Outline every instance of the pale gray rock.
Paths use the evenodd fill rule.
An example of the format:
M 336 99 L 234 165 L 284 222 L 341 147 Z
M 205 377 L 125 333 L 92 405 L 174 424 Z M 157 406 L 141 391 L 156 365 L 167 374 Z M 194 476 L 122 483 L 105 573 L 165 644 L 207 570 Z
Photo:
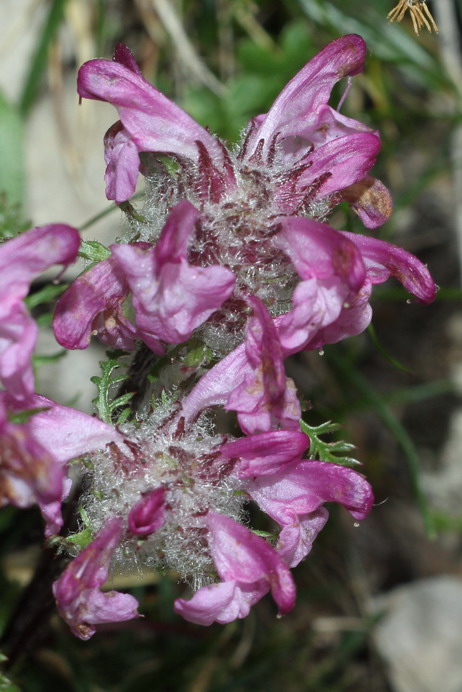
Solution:
M 374 602 L 374 612 L 384 613 L 374 631 L 375 642 L 378 650 L 388 666 L 389 678 L 394 692 L 462 692 L 462 580 L 456 577 L 443 575 L 422 580 L 400 587 L 385 595 L 378 597 Z

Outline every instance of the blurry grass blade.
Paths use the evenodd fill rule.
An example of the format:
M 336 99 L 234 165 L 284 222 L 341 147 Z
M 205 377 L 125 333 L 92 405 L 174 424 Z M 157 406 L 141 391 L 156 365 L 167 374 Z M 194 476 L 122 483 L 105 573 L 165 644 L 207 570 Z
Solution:
M 360 34 L 365 40 L 370 51 L 379 58 L 387 62 L 399 63 L 404 70 L 411 74 L 414 80 L 424 86 L 428 86 L 430 81 L 434 86 L 448 84 L 447 78 L 443 75 L 438 61 L 421 45 L 416 37 L 410 35 L 400 26 L 388 24 L 379 7 L 374 7 L 375 3 L 370 3 L 364 8 L 364 3 L 360 3 L 360 9 L 355 12 L 351 3 L 340 2 L 340 6 L 345 6 L 345 11 L 341 10 L 334 2 L 322 0 L 298 0 L 305 14 L 317 23 L 327 28 L 333 28 L 342 34 L 351 32 Z
M 53 284 L 49 284 L 27 296 L 25 302 L 29 310 L 32 310 L 38 306 L 44 304 L 54 301 L 54 299 L 60 296 L 68 287 L 66 284 L 61 284 L 57 285 Z
M 111 205 L 92 217 L 79 228 L 81 232 L 86 230 L 103 218 L 112 212 L 118 209 L 118 205 L 112 204 Z
M 27 115 L 36 98 L 47 64 L 48 54 L 49 48 L 59 29 L 63 16 L 63 11 L 67 0 L 53 0 L 50 6 L 41 34 L 39 35 L 35 51 L 31 59 L 29 71 L 27 75 L 20 99 L 20 110 L 23 115 Z
M 0 196 L 5 199 L 5 205 L 22 205 L 23 201 L 25 177 L 24 173 L 23 140 L 23 125 L 21 117 L 18 111 L 0 92 L 0 158 L 1 162 L 0 173 Z
M 369 334 L 374 344 L 377 349 L 384 357 L 390 364 L 402 371 L 409 373 L 413 371 L 402 364 L 388 352 L 379 340 L 374 327 L 372 323 L 368 327 Z
M 417 502 L 420 509 L 428 537 L 433 539 L 436 535 L 435 526 L 420 480 L 421 472 L 420 460 L 416 449 L 412 440 L 405 429 L 389 407 L 378 393 L 352 364 L 349 359 L 339 353 L 337 349 L 327 348 L 326 353 L 328 360 L 341 376 L 343 381 L 353 385 L 365 398 L 378 416 L 392 433 L 404 453 Z

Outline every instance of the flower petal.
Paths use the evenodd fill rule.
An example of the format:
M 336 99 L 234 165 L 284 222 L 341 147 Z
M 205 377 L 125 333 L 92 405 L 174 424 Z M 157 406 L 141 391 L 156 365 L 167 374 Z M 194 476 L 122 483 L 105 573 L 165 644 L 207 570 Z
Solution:
M 288 83 L 281 92 L 266 115 L 259 118 L 259 125 L 248 144 L 248 157 L 254 153 L 259 141 L 264 140 L 265 155 L 269 152 L 272 140 L 276 136 L 280 139 L 289 136 L 307 136 L 316 127 L 318 119 L 318 110 L 327 103 L 332 89 L 336 82 L 346 76 L 352 76 L 362 71 L 366 52 L 366 46 L 364 41 L 359 35 L 351 34 L 342 37 L 330 43 L 301 69 Z
M 95 625 L 110 622 L 124 621 L 138 616 L 136 599 L 129 595 L 112 591 L 104 593 L 99 590 L 107 579 L 112 555 L 120 539 L 121 533 L 121 520 L 115 517 L 107 523 L 92 542 L 70 563 L 62 575 L 53 585 L 53 590 L 61 616 L 66 621 L 74 635 L 84 640 L 89 639 L 96 631 Z
M 316 510 L 326 502 L 337 502 L 345 506 L 355 519 L 363 519 L 369 512 L 373 502 L 373 495 L 370 485 L 364 477 L 352 469 L 327 462 L 308 460 L 294 462 L 285 466 L 280 473 L 269 476 L 263 476 L 247 481 L 247 490 L 256 503 L 268 514 L 282 525 L 293 523 L 293 514 L 308 514 Z
M 366 273 L 362 257 L 353 239 L 348 236 L 350 242 L 344 243 L 345 235 L 325 224 L 311 219 L 300 217 L 290 217 L 280 220 L 281 231 L 277 238 L 278 245 L 288 254 L 301 278 L 306 280 L 315 277 L 319 279 L 327 279 L 335 277 L 352 291 L 358 291 L 365 281 Z
M 386 187 L 381 181 L 370 176 L 366 176 L 365 178 L 347 188 L 342 190 L 342 195 L 345 200 L 349 202 L 352 208 L 358 215 L 366 227 L 372 229 L 384 224 L 390 218 L 392 211 L 392 201 L 390 193 Z
M 106 187 L 106 195 L 109 200 L 113 200 L 117 203 L 121 203 L 129 199 L 135 192 L 140 165 L 140 160 L 138 150 L 130 135 L 124 128 L 121 122 L 117 121 L 106 133 L 104 138 L 106 169 L 105 177 Z
M 249 614 L 250 608 L 268 592 L 270 586 L 265 582 L 258 582 L 253 588 L 245 584 L 242 588 L 233 580 L 205 586 L 198 590 L 190 600 L 176 599 L 174 606 L 174 610 L 188 621 L 197 624 L 208 626 L 215 622 L 225 624 L 233 621 L 238 618 L 244 618 Z
M 278 430 L 251 435 L 225 444 L 220 448 L 221 456 L 228 459 L 238 458 L 232 473 L 240 478 L 245 478 L 275 473 L 279 472 L 284 465 L 300 457 L 309 445 L 309 438 L 303 433 L 299 431 Z
M 37 328 L 22 301 L 27 294 L 33 279 L 46 269 L 56 264 L 67 265 L 75 260 L 80 243 L 80 237 L 77 230 L 69 226 L 55 224 L 32 229 L 4 243 L 0 248 L 0 376 L 5 387 L 18 398 L 24 398 L 33 393 L 34 381 L 31 359 L 37 336 Z
M 211 551 L 219 576 L 225 581 L 236 581 L 240 586 L 244 584 L 255 584 L 262 580 L 266 580 L 271 589 L 273 597 L 278 605 L 281 614 L 285 614 L 293 607 L 295 599 L 295 587 L 290 572 L 275 550 L 263 539 L 249 531 L 246 527 L 223 515 L 210 512 L 205 520 L 209 530 L 209 542 Z
M 421 303 L 430 303 L 436 298 L 436 286 L 426 266 L 421 263 L 415 256 L 403 249 L 381 240 L 358 234 L 350 233 L 343 231 L 343 235 L 351 240 L 358 248 L 366 265 L 367 277 L 372 284 L 382 283 L 392 276 L 399 280 L 407 290 L 415 296 Z
M 80 275 L 60 298 L 56 306 L 53 324 L 55 337 L 59 344 L 69 349 L 83 349 L 88 347 L 92 333 L 96 332 L 101 340 L 112 347 L 133 350 L 138 334 L 135 328 L 124 315 L 123 304 L 129 294 L 129 288 L 122 270 L 114 257 L 109 257 Z
M 136 324 L 144 339 L 149 338 L 159 339 L 168 343 L 181 343 L 189 338 L 193 330 L 209 318 L 233 292 L 235 278 L 231 271 L 221 266 L 198 267 L 187 264 L 187 247 L 199 213 L 191 203 L 184 201 L 175 206 L 168 218 L 156 247 L 144 248 L 132 245 L 112 245 L 111 249 L 125 275 L 133 295 L 133 304 L 136 314 Z
M 223 163 L 223 151 L 217 140 L 184 111 L 144 79 L 139 70 L 135 71 L 132 63 L 128 67 L 125 55 L 120 63 L 121 56 L 120 47 L 115 56 L 115 62 L 101 59 L 92 60 L 86 63 L 80 68 L 78 78 L 78 91 L 80 96 L 84 98 L 106 101 L 114 105 L 118 110 L 120 119 L 139 151 L 168 153 L 187 158 L 197 163 L 200 155 L 196 142 L 200 142 L 206 149 L 214 163 L 220 167 Z
M 128 518 L 128 523 L 130 531 L 136 535 L 146 536 L 156 531 L 163 526 L 165 520 L 166 508 L 165 489 L 161 487 L 144 494 L 140 501 L 131 509 Z
M 317 510 L 307 515 L 293 515 L 293 523 L 284 525 L 279 535 L 278 542 L 276 548 L 289 567 L 293 568 L 308 555 L 318 534 L 324 527 L 327 521 L 329 515 L 328 510 L 322 507 Z

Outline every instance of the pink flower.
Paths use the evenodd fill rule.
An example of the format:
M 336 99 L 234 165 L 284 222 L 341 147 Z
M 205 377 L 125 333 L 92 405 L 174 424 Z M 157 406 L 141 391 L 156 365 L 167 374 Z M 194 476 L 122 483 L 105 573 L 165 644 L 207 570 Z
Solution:
M 144 494 L 142 498 L 130 511 L 128 518 L 128 525 L 131 532 L 137 535 L 145 536 L 155 532 L 164 524 L 166 511 L 166 498 L 165 500 L 166 490 L 163 488 L 158 488 Z
M 247 481 L 246 490 L 259 507 L 281 525 L 282 529 L 277 546 L 291 568 L 304 558 L 311 548 L 312 542 L 327 520 L 327 513 L 321 509 L 324 502 L 336 502 L 344 505 L 355 519 L 364 519 L 370 511 L 373 501 L 373 494 L 370 486 L 363 476 L 349 468 L 326 462 L 310 460 L 301 460 L 282 465 L 280 470 L 272 474 L 256 476 Z
M 252 296 L 248 301 L 252 308 L 254 315 L 249 321 L 244 344 L 233 351 L 205 374 L 187 397 L 183 401 L 182 414 L 188 422 L 202 409 L 215 405 L 222 405 L 228 410 L 237 410 L 239 423 L 243 431 L 248 434 L 282 428 L 298 430 L 301 413 L 293 382 L 285 375 L 282 350 L 276 328 L 261 300 Z
M 81 240 L 76 229 L 65 225 L 55 224 L 32 229 L 5 243 L 0 248 L 0 377 L 7 390 L 18 399 L 23 399 L 34 392 L 34 380 L 31 359 L 37 336 L 37 327 L 22 301 L 28 294 L 30 285 L 35 278 L 46 269 L 56 264 L 68 265 L 75 260 Z
M 361 235 L 334 230 L 330 226 L 305 218 L 289 217 L 280 221 L 281 232 L 277 237 L 277 243 L 290 257 L 301 279 L 292 296 L 292 310 L 276 318 L 275 322 L 285 356 L 300 350 L 317 348 L 361 332 L 367 327 L 372 313 L 368 302 L 371 285 L 384 282 L 391 276 L 397 278 L 420 302 L 429 303 L 435 299 L 436 287 L 427 268 L 411 254 L 387 242 Z
M 78 87 L 81 96 L 114 103 L 121 118 L 107 135 L 108 194 L 121 203 L 133 192 L 139 167 L 138 153 L 144 152 L 144 165 L 149 181 L 147 211 L 166 196 L 155 191 L 168 188 L 171 200 L 187 196 L 201 211 L 197 233 L 188 235 L 185 224 L 181 260 L 175 270 L 178 281 L 165 290 L 165 298 L 159 294 L 155 250 L 136 245 L 113 247 L 132 290 L 140 335 L 155 351 L 158 340 L 180 344 L 198 325 L 208 322 L 205 341 L 213 330 L 220 332 L 221 343 L 227 343 L 245 319 L 245 306 L 256 295 L 275 319 L 272 327 L 267 319 L 264 334 L 277 333 L 273 354 L 279 349 L 284 357 L 303 349 L 316 348 L 364 330 L 372 315 L 368 300 L 371 285 L 394 274 L 420 301 L 431 302 L 436 290 L 427 269 L 409 254 L 377 241 L 336 231 L 322 222 L 341 200 L 347 200 L 369 228 L 382 224 L 391 214 L 391 201 L 386 187 L 368 174 L 381 144 L 377 133 L 362 124 L 339 113 L 327 104 L 336 81 L 361 72 L 366 54 L 365 42 L 357 35 L 347 35 L 332 42 L 314 58 L 285 86 L 267 113 L 256 116 L 250 122 L 239 152 L 228 152 L 220 142 L 144 80 L 129 50 L 119 45 L 113 61 L 99 60 L 88 61 L 80 70 Z M 276 400 L 281 394 L 278 366 L 273 368 L 271 413 L 263 407 L 269 402 L 268 377 L 253 363 L 253 372 L 237 379 L 225 406 L 235 409 L 245 432 L 271 429 L 270 418 L 287 419 Z M 193 275 L 186 266 L 186 246 L 195 264 L 217 281 L 218 290 L 215 308 L 198 316 Z M 179 166 L 172 176 L 156 157 L 158 153 L 171 154 Z M 232 290 L 222 275 L 220 284 L 218 266 L 232 272 L 236 280 Z M 173 276 L 171 260 L 163 268 L 164 276 Z M 192 301 L 174 296 L 173 285 L 180 294 L 192 297 Z M 291 391 L 284 386 L 287 411 Z M 142 237 L 150 237 L 148 220 Z M 257 391 L 266 389 L 257 405 Z M 237 354 L 234 366 L 243 359 Z M 143 291 L 133 289 L 144 283 Z M 405 278 L 410 269 L 413 279 Z M 249 327 L 248 342 L 254 327 Z
M 122 530 L 120 519 L 114 518 L 107 523 L 92 542 L 72 561 L 61 576 L 53 585 L 53 591 L 61 617 L 66 621 L 74 635 L 83 640 L 88 640 L 96 631 L 96 626 L 103 623 L 125 621 L 138 616 L 136 599 L 132 596 L 114 591 L 102 592 L 100 587 L 107 581 L 112 555 L 119 542 Z
M 174 155 L 193 171 L 191 164 L 199 170 L 193 185 L 195 195 L 203 201 L 219 201 L 237 189 L 239 177 L 260 178 L 262 173 L 274 177 L 274 194 L 267 199 L 274 214 L 294 214 L 322 199 L 333 207 L 339 200 L 329 200 L 333 193 L 346 189 L 356 211 L 368 226 L 381 225 L 388 217 L 391 208 L 388 191 L 380 184 L 375 188 L 376 196 L 370 195 L 368 205 L 358 203 L 359 193 L 351 190 L 351 186 L 363 181 L 374 163 L 380 144 L 377 134 L 362 124 L 339 114 L 327 105 L 332 89 L 338 80 L 362 72 L 366 49 L 363 39 L 356 35 L 349 35 L 332 42 L 303 68 L 284 88 L 267 114 L 252 118 L 241 151 L 234 161 L 219 140 L 209 133 L 143 78 L 129 50 L 121 44 L 117 47 L 113 61 L 93 60 L 83 65 L 79 72 L 78 90 L 81 97 L 107 101 L 117 108 L 121 122 L 112 127 L 106 137 L 107 195 L 118 202 L 126 201 L 134 192 L 139 163 L 137 152 L 166 153 Z
M 75 280 L 57 302 L 53 322 L 53 328 L 55 337 L 59 344 L 68 349 L 83 349 L 89 347 L 91 335 L 96 333 L 102 342 L 111 347 L 132 351 L 139 336 L 137 329 L 127 318 L 124 311 L 124 305 L 129 293 L 129 289 L 125 274 L 114 257 L 109 257 L 87 270 Z M 159 344 L 156 351 L 161 353 L 162 349 Z
M 108 165 L 106 176 L 108 198 L 122 203 L 133 194 L 139 165 L 139 157 L 135 155 L 134 144 L 138 152 L 164 152 L 190 160 L 195 164 L 200 164 L 201 158 L 211 159 L 214 171 L 224 170 L 227 153 L 219 142 L 188 115 L 143 78 L 129 50 L 119 43 L 114 56 L 114 61 L 94 60 L 83 65 L 79 72 L 78 90 L 81 97 L 111 102 L 118 109 L 121 122 L 109 131 L 106 141 L 110 151 L 105 154 Z M 232 180 L 232 172 L 227 175 Z
M 160 341 L 177 344 L 187 340 L 194 329 L 204 322 L 232 293 L 235 279 L 231 271 L 221 266 L 197 267 L 188 262 L 188 248 L 199 213 L 187 200 L 173 207 L 155 247 L 148 243 L 118 244 L 111 245 L 112 255 L 79 277 L 57 303 L 53 326 L 57 341 L 68 348 L 84 348 L 88 346 L 91 334 L 96 332 L 104 342 L 119 348 L 132 349 L 136 339 L 141 339 L 156 353 L 164 352 Z M 131 292 L 136 324 L 130 324 L 124 313 L 124 303 Z
M 149 345 L 152 337 L 168 343 L 181 343 L 189 338 L 193 330 L 207 320 L 233 292 L 235 278 L 229 270 L 220 266 L 197 267 L 189 264 L 187 258 L 188 247 L 199 213 L 189 201 L 182 201 L 175 206 L 169 216 L 155 247 L 144 249 L 130 245 L 111 245 L 112 252 L 125 274 L 133 296 L 133 304 L 136 314 L 136 324 L 144 341 Z
M 251 435 L 222 445 L 220 452 L 220 461 L 224 458 L 234 461 L 232 473 L 241 479 L 270 474 L 281 471 L 282 467 L 292 461 L 299 460 L 309 445 L 309 438 L 299 430 L 278 430 Z
M 261 300 L 254 297 L 247 300 L 254 310 L 254 317 L 250 319 L 245 337 L 245 348 L 248 366 L 246 371 L 242 369 L 243 380 L 230 392 L 225 405 L 226 410 L 236 410 L 241 428 L 247 434 L 272 430 L 279 427 L 298 430 L 301 411 L 293 383 L 285 374 L 282 350 L 276 329 L 267 310 Z
M 208 626 L 214 622 L 225 623 L 247 616 L 252 605 L 258 602 L 270 589 L 279 609 L 281 616 L 291 610 L 295 601 L 295 586 L 291 575 L 284 561 L 267 542 L 230 518 L 220 514 L 209 514 L 206 520 L 210 550 L 221 582 L 203 587 L 196 592 L 190 600 L 179 599 L 175 600 L 175 611 L 191 622 Z
M 11 504 L 23 508 L 38 504 L 46 522 L 46 537 L 58 532 L 62 525 L 61 502 L 68 494 L 70 485 L 65 476 L 65 466 L 68 461 L 87 452 L 104 447 L 110 442 L 123 440 L 122 436 L 113 427 L 83 413 L 57 404 L 41 396 L 35 395 L 19 402 L 6 392 L 0 392 L 0 505 Z M 20 415 L 32 411 L 23 423 L 10 422 L 9 418 Z

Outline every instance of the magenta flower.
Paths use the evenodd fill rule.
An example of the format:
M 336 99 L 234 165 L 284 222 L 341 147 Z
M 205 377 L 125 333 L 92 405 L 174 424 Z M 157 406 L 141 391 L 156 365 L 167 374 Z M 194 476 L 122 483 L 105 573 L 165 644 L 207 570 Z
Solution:
M 157 488 L 157 489 L 147 492 L 142 498 L 130 511 L 128 518 L 128 525 L 131 532 L 136 535 L 145 536 L 155 532 L 162 527 L 165 522 L 165 515 L 167 510 L 165 496 L 167 491 L 163 488 Z
M 286 377 L 284 367 L 282 349 L 279 343 L 277 331 L 265 306 L 257 297 L 248 300 L 254 311 L 254 317 L 250 319 L 245 337 L 245 349 L 248 366 L 241 371 L 242 381 L 230 392 L 225 405 L 226 410 L 236 410 L 241 428 L 247 434 L 272 430 L 279 427 L 298 430 L 301 411 L 293 382 Z
M 267 114 L 258 116 L 250 122 L 241 151 L 234 160 L 221 143 L 143 78 L 131 54 L 125 46 L 117 46 L 113 62 L 105 60 L 91 60 L 80 69 L 78 84 L 79 95 L 85 98 L 107 101 L 118 109 L 121 122 L 112 127 L 106 138 L 106 177 L 108 197 L 122 203 L 134 193 L 139 162 L 135 151 L 172 154 L 197 168 L 199 175 L 195 177 L 194 192 L 202 201 L 217 202 L 233 193 L 241 177 L 258 182 L 269 176 L 274 184 L 274 195 L 267 195 L 272 214 L 293 214 L 322 200 L 331 205 L 338 203 L 329 197 L 345 188 L 346 196 L 367 225 L 379 225 L 387 219 L 391 208 L 388 192 L 383 186 L 375 188 L 376 205 L 371 194 L 368 207 L 357 202 L 360 194 L 350 187 L 365 179 L 375 160 L 380 144 L 377 134 L 358 122 L 341 115 L 327 105 L 333 85 L 344 77 L 362 72 L 366 49 L 360 36 L 349 35 L 332 42 L 303 68 L 285 87 Z
M 18 399 L 23 399 L 32 394 L 34 390 L 34 379 L 31 361 L 31 356 L 37 339 L 37 327 L 22 301 L 27 295 L 32 281 L 46 269 L 56 264 L 62 264 L 66 266 L 75 260 L 80 242 L 79 234 L 74 228 L 59 224 L 55 224 L 32 229 L 4 243 L 0 249 L 0 378 L 8 391 Z
M 298 430 L 301 411 L 293 383 L 285 374 L 282 349 L 276 328 L 267 310 L 261 300 L 254 297 L 247 300 L 253 310 L 254 315 L 249 321 L 244 343 L 222 360 L 203 376 L 197 385 L 183 401 L 182 414 L 187 421 L 192 420 L 199 411 L 212 405 L 222 405 L 225 409 L 237 411 L 240 428 L 247 434 L 269 431 L 278 428 Z
M 108 522 L 92 542 L 72 561 L 58 580 L 53 584 L 53 591 L 61 617 L 66 621 L 74 635 L 86 641 L 95 633 L 97 624 L 125 621 L 138 616 L 136 599 L 132 596 L 114 591 L 102 592 L 101 588 L 108 578 L 111 557 L 119 541 L 121 533 L 121 521 L 115 518 Z
M 235 336 L 246 320 L 246 307 L 254 295 L 261 300 L 273 318 L 283 357 L 303 349 L 316 348 L 364 330 L 371 318 L 369 302 L 370 285 L 396 275 L 421 302 L 431 302 L 436 290 L 427 269 L 412 256 L 389 245 L 336 231 L 322 222 L 341 200 L 347 200 L 369 228 L 382 224 L 391 214 L 391 200 L 384 185 L 368 175 L 380 146 L 379 135 L 361 123 L 344 116 L 327 104 L 336 81 L 361 72 L 367 50 L 361 36 L 347 35 L 332 42 L 314 58 L 285 86 L 268 112 L 251 119 L 239 152 L 228 152 L 220 141 L 200 126 L 144 79 L 129 50 L 119 45 L 113 61 L 92 60 L 80 69 L 78 87 L 82 97 L 111 102 L 119 111 L 120 121 L 108 132 L 106 149 L 108 196 L 122 203 L 133 193 L 139 167 L 139 153 L 143 153 L 143 168 L 148 178 L 147 220 L 142 229 L 142 240 L 157 241 L 157 231 L 148 219 L 152 210 L 185 196 L 200 209 L 200 217 L 194 216 L 199 231 L 184 240 L 175 286 L 194 301 L 177 299 L 173 290 L 166 290 L 164 303 L 159 295 L 152 301 L 159 279 L 154 268 L 156 251 L 133 244 L 113 249 L 131 287 L 140 337 L 158 353 L 158 340 L 180 344 L 201 324 L 201 338 L 215 350 L 218 341 L 224 356 L 236 344 Z M 240 389 L 233 388 L 228 405 L 238 411 L 240 421 L 246 431 L 269 429 L 268 422 L 256 418 L 256 394 L 250 396 L 250 381 L 239 376 Z M 214 311 L 206 309 L 199 317 L 194 286 L 206 287 L 206 280 L 193 281 L 193 274 L 185 270 L 187 260 L 217 280 L 218 292 Z M 160 153 L 172 155 L 179 167 L 171 174 L 156 157 Z M 234 287 L 217 277 L 219 266 L 235 275 Z M 132 288 L 146 282 L 142 293 Z M 170 277 L 171 262 L 162 271 Z M 276 415 L 273 400 L 271 416 Z M 406 278 L 410 269 L 414 279 Z
M 152 337 L 168 343 L 181 343 L 189 338 L 193 330 L 207 320 L 233 292 L 235 278 L 229 270 L 220 266 L 199 267 L 188 264 L 187 252 L 199 213 L 188 201 L 178 202 L 171 212 L 155 247 L 146 249 L 127 245 L 114 245 L 110 248 L 125 273 L 133 296 L 133 304 L 136 314 L 136 323 L 144 341 L 149 345 Z
M 147 243 L 115 244 L 111 246 L 112 256 L 96 265 L 77 279 L 59 301 L 56 308 L 53 325 L 56 338 L 60 344 L 70 348 L 86 348 L 92 333 L 97 333 L 104 342 L 116 347 L 132 350 L 136 339 L 142 339 L 154 352 L 163 353 L 161 342 L 177 344 L 187 340 L 193 331 L 215 312 L 232 293 L 235 279 L 231 271 L 221 266 L 198 267 L 188 263 L 188 248 L 199 213 L 188 201 L 182 201 L 173 208 L 155 247 Z M 130 323 L 124 313 L 124 304 L 130 292 L 135 316 L 135 325 Z
M 175 611 L 191 622 L 209 626 L 212 622 L 227 623 L 247 616 L 252 605 L 258 602 L 270 589 L 279 609 L 281 616 L 291 610 L 295 601 L 295 587 L 291 574 L 284 561 L 268 543 L 228 517 L 217 514 L 209 514 L 206 520 L 208 531 L 207 538 L 216 569 L 222 582 L 205 586 L 198 590 L 189 601 L 180 598 L 175 601 Z
M 327 519 L 326 511 L 320 509 L 324 503 L 333 501 L 342 504 L 355 519 L 364 519 L 372 508 L 373 498 L 371 487 L 364 477 L 352 469 L 327 462 L 307 460 L 284 464 L 280 471 L 272 474 L 255 476 L 247 481 L 246 490 L 259 507 L 281 525 L 282 529 L 277 546 L 290 566 L 294 566 L 305 557 L 311 548 L 313 539 L 324 525 Z
M 436 287 L 427 268 L 411 254 L 402 249 L 380 240 L 361 235 L 334 230 L 330 226 L 305 218 L 289 217 L 280 221 L 281 232 L 277 238 L 280 248 L 289 255 L 301 280 L 292 295 L 292 310 L 274 319 L 285 356 L 303 349 L 317 348 L 363 331 L 369 323 L 372 313 L 368 302 L 371 285 L 384 282 L 391 276 L 395 277 L 422 303 L 432 303 L 436 294 Z
M 114 257 L 109 257 L 87 270 L 77 278 L 60 298 L 56 305 L 53 326 L 55 337 L 59 344 L 68 349 L 83 349 L 89 347 L 91 335 L 97 335 L 102 342 L 111 347 L 132 351 L 139 336 L 136 328 L 125 315 L 125 303 L 129 293 L 129 289 L 125 274 Z M 156 349 L 152 343 L 151 348 L 161 353 L 162 349 L 159 343 Z
M 68 461 L 85 453 L 105 447 L 109 442 L 122 441 L 122 436 L 113 427 L 83 413 L 57 404 L 41 396 L 35 395 L 19 402 L 6 392 L 0 392 L 0 446 L 2 451 L 0 457 L 0 505 L 12 504 L 23 509 L 37 503 L 46 522 L 45 535 L 49 536 L 58 532 L 62 525 L 61 502 L 67 495 L 71 485 L 65 474 L 65 466 Z M 10 422 L 9 418 L 19 415 L 30 410 L 32 414 L 22 423 Z
M 210 375 L 214 368 L 204 376 L 206 387 L 199 382 L 196 388 L 204 397 L 201 404 L 195 392 L 195 416 L 185 416 L 178 404 L 163 404 L 136 422 L 124 427 L 124 440 L 88 457 L 85 485 L 89 489 L 83 501 L 86 515 L 95 532 L 102 529 L 110 518 L 117 520 L 120 530 L 115 548 L 117 559 L 127 561 L 133 555 L 134 565 L 145 564 L 176 572 L 195 592 L 190 600 L 178 599 L 175 610 L 190 621 L 207 625 L 213 622 L 227 622 L 246 616 L 253 605 L 271 590 L 281 614 L 288 612 L 293 605 L 295 592 L 289 568 L 305 557 L 328 516 L 322 504 L 332 501 L 340 502 L 357 518 L 365 517 L 373 500 L 370 487 L 360 474 L 334 464 L 302 460 L 309 438 L 297 428 L 283 429 L 252 433 L 241 439 L 215 434 L 206 415 L 196 417 L 210 398 L 210 386 L 216 394 L 220 390 L 221 375 L 213 386 Z M 245 506 L 250 498 L 280 525 L 280 534 L 275 548 L 243 526 Z M 210 576 L 216 569 L 219 583 L 210 584 Z M 264 330 L 266 317 L 255 324 Z M 257 316 L 262 307 L 255 301 Z M 97 559 L 89 553 L 88 561 Z
M 78 90 L 81 97 L 111 102 L 118 109 L 121 122 L 112 128 L 107 136 L 110 152 L 105 155 L 108 165 L 106 176 L 108 198 L 121 202 L 126 200 L 133 194 L 139 166 L 139 157 L 135 158 L 133 143 L 138 152 L 164 152 L 188 159 L 195 164 L 199 164 L 204 156 L 212 162 L 213 170 L 217 176 L 224 167 L 227 152 L 217 139 L 211 135 L 188 115 L 143 78 L 130 51 L 120 43 L 115 52 L 114 61 L 94 60 L 84 64 L 79 73 Z M 112 192 L 117 197 L 109 197 Z

